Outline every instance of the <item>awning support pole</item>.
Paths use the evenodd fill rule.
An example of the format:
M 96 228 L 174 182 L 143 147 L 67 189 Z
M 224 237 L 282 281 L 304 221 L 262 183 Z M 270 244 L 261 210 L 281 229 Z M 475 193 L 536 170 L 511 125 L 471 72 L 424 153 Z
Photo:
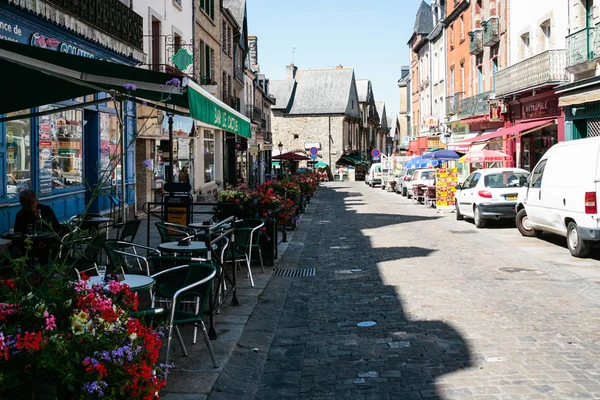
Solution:
M 173 118 L 174 114 L 171 112 L 167 113 L 168 119 L 169 141 L 169 181 L 168 179 L 169 185 L 169 192 L 170 196 L 173 196 L 173 181 L 174 167 L 173 162 L 174 164 L 173 149 Z
M 120 123 L 122 124 L 121 129 L 122 134 L 121 135 L 120 158 L 121 158 L 121 222 L 126 222 L 126 196 L 125 173 L 126 166 L 125 151 L 125 146 L 127 145 L 126 136 L 125 111 L 124 113 L 125 102 L 121 96 L 120 99 Z

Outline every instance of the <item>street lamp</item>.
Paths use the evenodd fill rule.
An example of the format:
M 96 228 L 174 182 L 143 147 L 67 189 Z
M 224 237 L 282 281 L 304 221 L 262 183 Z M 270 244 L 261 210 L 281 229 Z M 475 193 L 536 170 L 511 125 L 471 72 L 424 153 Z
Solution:
M 279 164 L 280 174 L 283 175 L 282 172 L 282 161 L 281 157 L 283 148 L 283 145 L 281 141 L 278 143 L 279 155 Z

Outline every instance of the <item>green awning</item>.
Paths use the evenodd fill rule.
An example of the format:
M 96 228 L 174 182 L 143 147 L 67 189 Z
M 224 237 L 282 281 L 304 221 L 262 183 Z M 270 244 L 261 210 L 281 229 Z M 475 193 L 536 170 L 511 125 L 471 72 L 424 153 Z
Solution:
M 192 82 L 188 82 L 188 95 L 190 116 L 195 119 L 217 127 L 224 130 L 249 139 L 251 138 L 251 129 L 250 120 L 230 107 L 220 101 L 196 84 Z

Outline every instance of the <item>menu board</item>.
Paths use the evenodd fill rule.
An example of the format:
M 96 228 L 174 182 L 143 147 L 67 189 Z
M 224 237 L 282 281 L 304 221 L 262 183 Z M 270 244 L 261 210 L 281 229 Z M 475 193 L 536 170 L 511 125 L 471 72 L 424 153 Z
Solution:
M 456 186 L 458 183 L 458 168 L 441 168 L 436 170 L 436 207 L 455 207 L 455 198 Z

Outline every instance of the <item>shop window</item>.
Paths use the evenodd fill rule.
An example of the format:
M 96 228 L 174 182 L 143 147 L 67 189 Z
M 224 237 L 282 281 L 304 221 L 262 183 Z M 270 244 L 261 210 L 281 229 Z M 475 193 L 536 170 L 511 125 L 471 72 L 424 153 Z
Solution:
M 14 199 L 18 198 L 18 193 L 22 190 L 31 189 L 31 119 L 16 120 L 6 122 L 6 140 L 7 146 L 6 151 L 7 178 L 5 194 L 6 199 Z M 29 113 L 29 109 L 18 112 L 10 113 L 5 116 L 9 117 L 21 115 Z
M 40 160 L 39 192 L 40 196 L 49 195 L 54 191 L 83 185 L 82 176 L 83 167 L 82 158 L 83 150 L 82 145 L 83 121 L 83 113 L 79 110 L 67 110 L 39 117 L 39 156 Z M 57 107 L 52 106 L 43 106 L 38 109 L 45 112 Z
M 214 131 L 210 130 L 204 130 L 204 183 L 207 183 L 215 181 L 215 135 Z
M 115 182 L 121 178 L 121 168 L 120 155 L 121 149 L 120 142 L 119 121 L 117 116 L 100 112 L 100 171 L 99 179 L 106 183 L 110 178 Z

